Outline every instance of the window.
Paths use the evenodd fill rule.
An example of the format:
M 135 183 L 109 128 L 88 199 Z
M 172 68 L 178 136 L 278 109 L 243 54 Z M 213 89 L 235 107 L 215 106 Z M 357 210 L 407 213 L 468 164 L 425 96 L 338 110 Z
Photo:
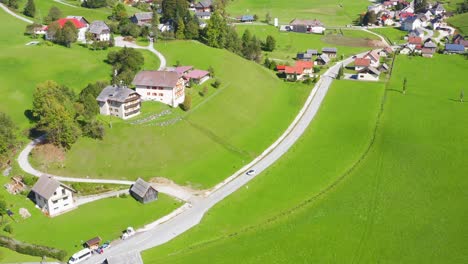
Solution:
M 56 193 L 55 191 L 53 195 L 57 195 L 57 191 Z
M 147 96 L 150 96 L 151 94 L 151 92 L 147 92 Z
M 153 93 L 153 96 L 157 96 L 157 93 Z
M 65 195 L 66 194 L 66 190 L 64 189 L 62 189 L 62 195 Z
M 58 204 L 56 203 L 59 201 L 55 200 L 51 202 L 54 204 Z
M 57 210 L 58 208 L 59 207 L 55 207 L 54 210 Z
M 64 201 L 68 199 L 68 196 L 65 196 L 63 199 Z
M 163 93 L 158 94 L 161 96 L 163 96 Z
M 65 204 L 64 207 L 68 206 L 70 204 Z

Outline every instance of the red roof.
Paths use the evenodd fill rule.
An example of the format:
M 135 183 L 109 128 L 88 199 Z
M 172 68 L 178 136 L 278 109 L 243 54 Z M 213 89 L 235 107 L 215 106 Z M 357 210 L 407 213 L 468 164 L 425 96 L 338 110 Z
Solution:
M 354 62 L 354 64 L 355 66 L 368 67 L 370 66 L 371 60 L 366 58 L 356 58 Z
M 276 68 L 276 70 L 280 71 L 284 71 L 286 66 L 284 65 L 277 65 Z
M 408 43 L 413 44 L 421 44 L 422 42 L 422 41 L 421 37 L 409 37 L 408 39 Z
M 313 61 L 296 61 L 295 67 L 296 65 L 296 67 L 304 69 L 304 68 L 309 69 L 313 68 Z
M 87 26 L 75 18 L 62 18 L 56 21 L 60 26 L 61 29 L 65 24 L 68 21 L 72 22 L 77 29 L 79 29 Z M 46 29 L 47 31 L 47 28 Z
M 296 61 L 295 66 L 285 66 L 285 68 L 284 70 L 286 74 L 294 74 L 294 73 L 298 74 L 302 74 L 305 68 L 306 69 L 312 69 L 313 67 L 313 62 L 311 61 Z
M 294 74 L 294 73 L 298 74 L 302 74 L 303 70 L 304 69 L 298 69 L 297 67 L 293 66 L 285 66 L 285 73 L 288 74 Z

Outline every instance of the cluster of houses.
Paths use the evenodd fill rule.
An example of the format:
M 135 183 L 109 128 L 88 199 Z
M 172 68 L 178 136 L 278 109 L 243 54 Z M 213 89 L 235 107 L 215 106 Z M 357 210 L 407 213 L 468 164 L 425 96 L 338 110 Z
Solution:
M 386 72 L 390 69 L 386 63 L 381 63 L 381 57 L 388 57 L 394 52 L 392 48 L 388 47 L 378 50 L 372 50 L 368 52 L 363 56 L 354 58 L 353 68 L 356 72 L 356 74 L 350 75 L 351 79 L 361 80 L 366 81 L 378 81 L 382 72 Z
M 337 56 L 337 48 L 323 48 L 319 54 L 318 50 L 313 49 L 309 49 L 305 52 L 301 52 L 297 54 L 296 60 L 294 66 L 284 65 L 277 65 L 276 69 L 279 74 L 284 76 L 285 79 L 289 81 L 299 81 L 314 77 L 314 65 L 321 65 L 319 66 L 327 65 L 331 60 Z
M 132 83 L 135 87 L 135 90 L 129 88 L 122 85 L 110 85 L 103 89 L 96 99 L 98 102 L 100 110 L 100 114 L 115 116 L 124 119 L 132 118 L 140 113 L 142 101 L 157 101 L 175 107 L 184 102 L 185 98 L 185 88 L 192 84 L 202 84 L 210 78 L 210 72 L 203 70 L 195 69 L 191 66 L 181 66 L 177 67 L 169 67 L 162 71 L 150 70 L 140 71 L 134 78 Z
M 326 29 L 324 24 L 320 21 L 316 19 L 312 20 L 298 19 L 296 18 L 291 21 L 288 25 L 281 25 L 280 27 L 280 31 L 287 31 L 301 33 L 322 34 L 324 33 Z
M 45 215 L 52 217 L 62 214 L 77 208 L 74 197 L 73 196 L 78 192 L 69 186 L 60 182 L 53 177 L 48 175 L 42 175 L 34 185 L 31 190 L 31 198 L 35 203 L 37 208 L 39 208 Z M 158 199 L 158 191 L 149 183 L 140 178 L 129 188 L 129 193 L 138 201 L 142 203 L 147 203 Z

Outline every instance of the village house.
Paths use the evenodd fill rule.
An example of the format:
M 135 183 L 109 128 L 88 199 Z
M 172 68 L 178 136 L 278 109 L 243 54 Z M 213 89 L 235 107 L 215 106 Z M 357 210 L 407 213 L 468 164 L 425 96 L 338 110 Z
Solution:
M 138 201 L 144 204 L 158 199 L 158 191 L 147 182 L 140 178 L 138 178 L 136 182 L 131 186 L 130 190 L 130 194 Z
M 239 21 L 243 23 L 250 23 L 255 21 L 255 19 L 253 15 L 242 15 L 244 16 L 240 17 Z
M 378 52 L 378 50 L 372 50 L 362 57 L 365 58 L 370 59 L 371 63 L 370 62 L 370 66 L 374 67 L 378 67 L 380 64 L 380 56 Z
M 382 64 L 378 67 L 378 70 L 381 72 L 388 72 L 390 68 L 389 67 L 386 63 L 384 63 Z
M 77 36 L 77 41 L 82 42 L 86 42 L 86 32 L 88 28 L 87 25 L 79 21 L 78 19 L 74 18 L 62 18 L 56 21 L 61 29 L 62 29 L 66 22 L 70 21 L 75 27 L 78 31 Z M 55 39 L 55 35 L 53 35 L 48 31 L 48 27 L 45 28 L 46 33 L 45 36 L 46 40 L 53 40 Z
M 65 18 L 70 19 L 76 19 L 86 26 L 88 29 L 90 24 L 89 22 L 85 17 L 81 16 L 68 16 Z
M 465 53 L 465 47 L 463 45 L 459 44 L 445 44 L 444 54 L 461 54 Z
M 42 210 L 46 214 L 52 217 L 60 214 L 75 208 L 73 197 L 73 193 L 77 193 L 74 189 L 56 180 L 51 176 L 43 175 L 39 179 L 34 185 L 31 190 L 34 194 L 34 199 L 36 206 Z
M 213 10 L 213 5 L 212 0 L 204 0 L 199 2 L 194 6 L 196 12 L 212 12 Z
M 135 116 L 140 114 L 141 103 L 141 99 L 139 94 L 133 90 L 126 87 L 121 86 L 117 85 L 111 85 L 103 89 L 97 98 L 98 103 L 100 108 L 100 114 L 105 115 L 109 115 L 116 116 L 123 119 L 127 119 Z
M 455 44 L 463 45 L 465 48 L 466 50 L 468 47 L 468 40 L 465 40 L 465 38 L 459 34 L 458 34 L 452 38 L 452 43 Z
M 291 21 L 289 25 L 291 30 L 295 32 L 304 33 L 309 33 L 322 34 L 325 30 L 325 26 L 318 20 L 307 20 L 295 19 Z
M 188 83 L 193 82 L 198 85 L 202 84 L 210 78 L 209 74 L 211 74 L 207 71 L 202 70 L 194 69 L 196 70 L 192 70 L 187 73 L 183 75 L 184 78 Z
M 421 48 L 422 43 L 422 39 L 419 37 L 409 37 L 407 47 L 412 51 L 414 51 Z
M 327 54 L 322 54 L 316 58 L 315 63 L 318 65 L 327 65 L 330 61 L 330 59 Z
M 337 48 L 332 48 L 324 47 L 326 48 L 322 48 L 322 54 L 326 54 L 329 58 L 336 58 L 337 54 Z
M 313 77 L 313 69 L 314 63 L 310 61 L 296 61 L 295 65 L 293 66 L 285 66 L 284 71 L 284 72 L 286 79 L 290 81 L 303 80 L 306 78 Z
M 367 58 L 356 58 L 354 62 L 354 69 L 357 71 L 359 71 L 370 66 L 371 64 L 371 60 Z
M 444 7 L 443 8 L 443 4 L 440 3 L 438 4 L 432 9 L 432 13 L 436 16 L 444 14 L 446 11 Z
M 131 22 L 140 26 L 144 25 L 148 25 L 151 24 L 152 20 L 153 14 L 152 12 L 144 12 L 140 13 L 136 13 L 132 16 L 130 18 Z
M 142 100 L 149 101 L 157 101 L 175 107 L 184 102 L 185 96 L 185 82 L 182 76 L 174 71 L 140 71 L 135 77 L 132 84 L 136 86 L 136 91 L 142 98 Z
M 306 52 L 307 53 L 297 53 L 296 59 L 298 60 L 307 61 L 311 61 L 312 57 L 312 54 L 310 54 Z
M 382 57 L 386 57 L 390 56 L 393 52 L 393 49 L 390 47 L 386 47 L 384 48 L 379 51 L 379 55 Z
M 209 20 L 211 17 L 211 12 L 196 12 L 195 14 L 198 19 L 207 20 Z
M 89 28 L 89 33 L 92 34 L 92 39 L 98 41 L 109 41 L 111 36 L 110 28 L 108 27 L 106 23 L 102 21 L 97 20 L 92 22 Z
M 432 58 L 435 52 L 435 50 L 428 48 L 422 48 L 421 52 L 422 56 L 428 58 Z
M 402 26 L 402 30 L 407 31 L 411 31 L 421 27 L 422 25 L 422 23 L 420 19 L 415 16 L 411 16 L 413 17 L 409 17 L 403 21 Z
M 359 80 L 370 81 L 379 81 L 380 71 L 373 67 L 367 67 L 358 71 L 357 79 Z
M 408 37 L 421 37 L 421 39 L 424 35 L 424 31 L 420 28 L 418 28 L 409 32 Z

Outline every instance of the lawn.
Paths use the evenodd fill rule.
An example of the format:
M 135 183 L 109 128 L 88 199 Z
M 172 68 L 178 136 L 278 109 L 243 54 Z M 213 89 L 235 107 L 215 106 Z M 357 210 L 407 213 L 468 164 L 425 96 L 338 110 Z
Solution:
M 288 1 L 274 0 L 236 0 L 228 4 L 227 11 L 232 17 L 248 14 L 254 15 L 258 15 L 260 20 L 264 20 L 268 11 L 272 18 L 278 17 L 280 24 L 288 24 L 293 18 L 312 19 L 318 19 L 328 26 L 343 26 L 351 23 L 358 18 L 359 14 L 365 12 L 370 1 L 364 0 L 330 0 L 326 1 L 320 0 L 311 0 L 307 1 L 301 0 L 292 0 Z
M 271 58 L 288 61 L 292 63 L 292 59 L 296 57 L 297 52 L 304 52 L 308 49 L 318 49 L 319 51 L 324 47 L 338 47 L 338 56 L 344 55 L 345 57 L 370 49 L 369 40 L 375 40 L 377 36 L 363 31 L 351 30 L 330 30 L 326 31 L 326 35 L 309 34 L 305 34 L 290 32 L 281 32 L 276 28 L 272 26 L 257 26 L 237 25 L 236 27 L 240 36 L 247 29 L 258 38 L 264 41 L 269 34 L 274 37 L 276 41 L 276 48 L 273 52 L 265 53 Z
M 1 247 L 0 248 L 0 263 L 9 263 L 30 262 L 39 262 L 43 259 L 40 257 L 25 255 L 21 254 L 7 248 Z M 50 258 L 49 261 L 51 261 Z
M 467 62 L 460 56 L 438 56 L 431 59 L 401 56 L 397 58 L 395 69 L 386 91 L 386 98 L 374 141 L 368 153 L 342 181 L 334 181 L 360 157 L 369 141 L 381 94 L 375 84 L 362 84 L 342 81 L 334 85 L 318 117 L 299 144 L 284 158 L 266 173 L 215 207 L 199 226 L 164 246 L 143 253 L 145 263 L 199 263 L 204 262 L 243 263 L 466 263 L 468 259 L 466 187 L 468 187 L 466 159 L 468 152 L 468 141 L 466 137 L 468 109 L 466 103 L 457 102 L 460 89 L 468 79 L 462 74 L 468 70 Z M 408 78 L 408 91 L 406 95 L 400 93 L 404 77 Z M 326 144 L 328 149 L 314 148 L 311 144 Z
M 380 28 L 370 29 L 370 30 L 383 36 L 391 43 L 394 44 L 401 44 L 405 43 L 404 37 L 409 33 L 398 28 L 388 27 L 383 27 L 385 28 Z
M 453 25 L 454 27 L 458 29 L 459 33 L 465 36 L 467 36 L 468 34 L 468 13 L 466 13 L 462 14 L 456 15 L 448 19 L 449 24 Z
M 197 42 L 190 41 L 159 43 L 155 46 L 166 56 L 169 65 L 174 65 L 177 61 L 186 65 L 192 65 L 200 69 L 207 69 L 211 65 L 215 70 L 215 74 L 222 82 L 221 88 L 216 89 L 209 86 L 209 94 L 203 98 L 197 92 L 201 87 L 192 90 L 194 106 L 188 114 L 178 109 L 171 109 L 181 120 L 172 125 L 163 127 L 156 125 L 160 120 L 141 125 L 132 125 L 127 122 L 112 120 L 112 128 L 107 129 L 106 135 L 103 141 L 97 141 L 86 138 L 80 139 L 67 154 L 64 166 L 50 168 L 49 172 L 62 175 L 125 179 L 148 178 L 159 176 L 168 178 L 182 184 L 189 184 L 197 188 L 206 188 L 214 185 L 253 159 L 279 137 L 298 112 L 312 86 L 286 83 L 277 78 L 274 73 L 257 64 L 245 60 L 224 50 L 210 48 Z M 169 108 L 155 104 L 155 111 Z M 150 115 L 147 111 L 144 115 Z
M 49 246 L 65 250 L 71 255 L 80 249 L 80 243 L 96 236 L 100 236 L 104 241 L 117 239 L 128 226 L 139 228 L 163 216 L 168 214 L 180 206 L 181 203 L 163 194 L 159 194 L 159 199 L 154 202 L 143 205 L 128 195 L 124 198 L 109 198 L 86 204 L 81 206 L 74 210 L 52 218 L 47 217 L 34 207 L 33 202 L 21 195 L 14 196 L 8 193 L 2 188 L 0 194 L 7 200 L 8 208 L 16 214 L 14 216 L 15 222 L 8 218 L 7 220 L 13 228 L 13 233 L 12 237 L 18 240 L 30 243 Z M 21 207 L 28 209 L 32 216 L 26 219 L 22 219 L 18 212 Z M 3 186 L 7 181 L 7 177 L 0 180 Z M 2 224 L 0 234 L 7 235 L 3 230 L 4 224 Z

